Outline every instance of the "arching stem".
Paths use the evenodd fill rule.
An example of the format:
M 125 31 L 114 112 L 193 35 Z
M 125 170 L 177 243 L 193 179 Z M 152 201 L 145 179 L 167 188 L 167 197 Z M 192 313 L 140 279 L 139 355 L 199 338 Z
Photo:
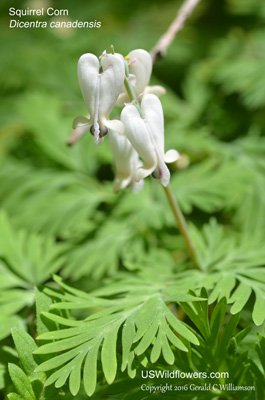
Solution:
M 188 253 L 193 264 L 194 268 L 200 270 L 196 257 L 193 243 L 188 231 L 188 227 L 184 216 L 175 198 L 171 188 L 169 184 L 167 187 L 162 186 L 166 194 L 168 201 L 178 225 L 179 230 L 185 242 Z

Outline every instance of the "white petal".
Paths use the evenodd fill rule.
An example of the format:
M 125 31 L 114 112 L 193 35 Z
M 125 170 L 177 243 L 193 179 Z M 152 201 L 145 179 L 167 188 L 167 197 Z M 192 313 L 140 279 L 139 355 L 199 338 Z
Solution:
M 137 49 L 130 52 L 128 56 L 131 60 L 135 59 L 136 60 L 133 64 L 129 64 L 130 77 L 131 75 L 135 76 L 136 82 L 132 82 L 136 94 L 136 98 L 139 94 L 144 93 L 144 91 L 149 82 L 152 70 L 152 62 L 150 54 L 146 51 L 142 49 Z M 116 106 L 122 107 L 126 103 L 130 100 L 126 90 L 125 86 L 123 86 L 121 95 L 119 97 Z M 163 94 L 165 90 L 155 89 L 155 93 L 156 92 L 160 93 L 157 95 Z M 116 54 L 123 60 L 124 60 L 123 56 L 120 54 Z M 158 86 L 154 88 L 163 88 Z
M 95 113 L 97 90 L 98 86 L 99 70 L 99 60 L 95 55 L 90 53 L 86 53 L 81 56 L 78 62 L 78 77 L 79 83 L 84 100 L 87 108 L 93 120 Z
M 138 49 L 131 51 L 128 55 L 128 56 L 131 60 L 133 59 L 137 59 L 134 63 L 129 66 L 130 73 L 135 75 L 136 77 L 136 83 L 135 88 L 136 96 L 137 96 L 144 91 L 145 87 L 148 85 L 150 78 L 152 70 L 152 62 L 151 55 L 146 51 L 142 49 Z
M 78 126 L 74 129 L 73 129 L 69 138 L 67 141 L 68 145 L 72 145 L 73 144 L 89 130 L 90 126 L 89 124 L 86 124 Z
M 160 96 L 166 93 L 166 89 L 163 87 L 159 85 L 155 85 L 153 86 L 147 86 L 144 91 L 144 96 L 146 96 L 148 94 L 153 94 L 159 97 Z
M 124 176 L 118 172 L 116 172 L 116 173 L 113 184 L 113 189 L 114 193 L 118 193 L 122 190 L 123 190 L 130 185 L 131 181 L 131 177 L 128 177 L 124 178 Z
M 99 95 L 100 99 L 99 108 L 99 115 L 100 121 L 104 116 L 108 116 L 114 107 L 123 86 L 125 74 L 125 69 L 124 64 L 120 57 L 117 55 L 110 54 L 102 59 L 102 63 L 103 71 L 101 74 L 100 91 Z
M 88 118 L 81 116 L 79 116 L 75 118 L 72 125 L 74 130 L 75 129 L 78 127 L 85 125 L 90 125 L 90 120 Z
M 143 179 L 138 182 L 134 181 L 131 186 L 132 186 L 132 189 L 134 193 L 137 193 L 141 191 L 144 185 L 144 181 Z
M 115 105 L 115 106 L 119 107 L 123 107 L 126 102 L 127 104 L 130 100 L 125 88 L 124 86 L 123 92 L 119 95 L 119 96 Z
M 104 124 L 107 128 L 117 132 L 121 135 L 125 134 L 124 133 L 124 127 L 123 123 L 119 120 L 113 119 L 115 120 L 110 120 L 104 119 L 103 122 Z
M 101 75 L 99 75 L 97 83 L 96 95 L 95 100 L 95 114 L 93 115 L 93 119 L 94 137 L 94 142 L 97 146 L 100 142 L 100 138 L 102 135 L 100 137 L 101 130 L 101 128 L 99 124 L 99 103 L 100 99 L 99 96 L 101 81 Z
M 149 126 L 153 135 L 152 137 L 154 141 L 154 146 L 157 152 L 159 173 L 160 173 L 160 179 L 163 186 L 167 186 L 169 182 L 170 177 L 170 173 L 166 165 L 165 166 L 165 162 L 171 162 L 176 161 L 179 157 L 179 153 L 175 150 L 169 150 L 164 156 L 164 124 L 163 111 L 161 103 L 157 96 L 150 94 L 144 97 L 141 104 L 142 111 Z
M 126 137 L 122 136 L 118 133 L 114 131 L 109 131 L 109 140 L 114 159 L 116 169 L 116 173 L 114 183 L 114 192 L 117 193 L 129 185 L 133 181 L 136 164 L 135 160 L 138 158 L 137 154 Z
M 168 185 L 170 178 L 170 172 L 165 163 L 163 159 L 159 155 L 158 158 L 158 165 L 152 175 L 154 178 L 159 179 L 162 185 L 166 187 Z
M 159 154 L 162 159 L 164 155 L 164 122 L 163 111 L 161 103 L 157 96 L 153 95 L 154 94 L 149 94 L 144 97 L 141 103 L 141 106 L 145 119 L 150 127 L 152 134 L 152 138 L 154 141 L 154 145 Z
M 165 153 L 164 157 L 164 161 L 167 163 L 171 163 L 176 161 L 180 158 L 180 154 L 176 150 L 172 149 L 170 150 L 169 150 Z
M 125 74 L 124 63 L 119 55 L 112 55 L 112 54 L 102 57 L 102 66 L 103 72 L 99 74 L 99 60 L 92 54 L 88 53 L 81 56 L 78 63 L 78 77 L 81 90 L 87 107 L 90 114 L 91 126 L 93 123 L 94 131 L 94 140 L 96 144 L 102 143 L 101 134 L 105 130 L 103 120 L 105 121 L 108 117 L 114 106 L 122 89 Z M 121 131 L 121 125 L 119 129 Z
M 124 65 L 124 56 L 122 54 L 118 53 L 115 52 L 114 55 L 115 57 L 120 59 Z
M 104 142 L 105 136 L 103 137 L 99 137 L 98 135 L 94 135 L 94 144 L 97 146 L 99 146 Z
M 153 172 L 157 165 L 157 156 L 156 151 L 153 144 L 148 125 L 146 121 L 140 117 L 139 113 L 134 105 L 129 104 L 122 110 L 121 117 L 121 121 L 123 122 L 125 130 L 125 134 L 131 143 L 134 148 L 143 160 L 144 164 L 142 168 L 138 168 L 135 175 L 136 179 L 134 180 L 139 181 Z
M 166 187 L 169 183 L 170 179 L 170 172 L 165 163 L 161 160 L 159 164 L 160 166 L 160 175 L 161 173 L 160 180 L 162 185 Z
M 135 87 L 136 85 L 136 76 L 133 74 L 129 74 L 129 79 L 132 86 Z

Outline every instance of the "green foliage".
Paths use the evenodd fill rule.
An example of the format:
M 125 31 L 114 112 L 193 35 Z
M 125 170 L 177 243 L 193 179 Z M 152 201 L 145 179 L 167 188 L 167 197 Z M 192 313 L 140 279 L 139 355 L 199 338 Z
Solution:
M 216 58 L 213 62 L 222 64 L 222 68 L 215 69 L 214 80 L 222 85 L 226 93 L 231 93 L 238 92 L 246 106 L 254 109 L 265 105 L 264 98 L 265 80 L 261 78 L 261 72 L 265 66 L 265 59 L 262 50 L 265 38 L 263 30 L 257 30 L 249 35 L 238 29 L 231 32 L 228 38 L 221 41 L 218 45 L 218 49 Z
M 31 230 L 43 231 L 48 234 L 57 235 L 63 238 L 70 236 L 72 239 L 75 235 L 80 236 L 80 233 L 89 232 L 94 226 L 93 222 L 85 221 L 92 217 L 101 202 L 109 202 L 113 195 L 107 187 L 101 187 L 90 178 L 82 175 L 76 175 L 70 172 L 51 170 L 36 171 L 28 166 L 18 164 L 12 161 L 12 164 L 8 163 L 2 168 L 2 178 L 8 174 L 11 176 L 9 181 L 4 180 L 2 194 L 4 207 L 13 215 L 17 226 L 27 227 Z M 14 190 L 14 185 L 26 175 L 29 177 L 19 186 L 18 190 Z
M 33 400 L 42 399 L 41 393 L 43 389 L 43 385 L 45 380 L 45 375 L 40 373 L 35 373 L 35 371 L 37 364 L 33 357 L 32 353 L 37 347 L 36 343 L 31 336 L 27 334 L 24 330 L 17 328 L 13 328 L 12 333 L 13 339 L 17 350 L 21 368 L 18 366 L 12 363 L 9 364 L 9 373 L 13 383 L 18 393 L 18 396 L 14 393 L 10 393 L 8 396 L 9 399 L 18 398 Z M 37 390 L 39 390 L 39 396 Z
M 244 238 L 225 233 L 224 228 L 218 225 L 215 220 L 211 220 L 209 225 L 203 227 L 203 236 L 195 229 L 193 229 L 193 234 L 200 265 L 203 271 L 202 279 L 199 284 L 209 289 L 213 289 L 209 299 L 210 303 L 215 301 L 224 297 L 228 298 L 228 303 L 232 304 L 231 313 L 234 314 L 241 311 L 249 299 L 252 292 L 255 294 L 255 301 L 253 305 L 253 320 L 255 324 L 260 325 L 265 321 L 265 294 L 264 290 L 265 274 L 264 262 L 265 258 L 265 250 L 262 245 L 262 241 L 253 241 L 251 237 Z
M 30 380 L 20 368 L 14 364 L 10 364 L 9 367 L 9 373 L 14 385 L 18 391 L 21 396 L 17 396 L 11 393 L 11 394 L 7 395 L 12 398 L 23 398 L 26 400 L 36 400 L 33 390 L 30 383 Z
M 236 205 L 240 204 L 245 193 L 245 186 L 247 178 L 245 173 L 236 162 L 228 160 L 226 163 L 221 163 L 214 158 L 210 158 L 205 161 L 191 167 L 175 177 L 172 181 L 172 185 L 175 190 L 177 198 L 182 208 L 185 212 L 190 213 L 194 206 L 208 213 L 213 213 L 223 209 L 233 209 Z
M 7 270 L 7 280 L 1 280 L 1 285 L 3 288 L 7 287 L 11 287 L 16 284 L 17 285 L 25 286 L 26 283 L 33 285 L 42 283 L 50 277 L 52 273 L 58 270 L 62 264 L 63 260 L 61 256 L 63 246 L 55 245 L 54 240 L 48 237 L 44 237 L 33 233 L 29 235 L 27 232 L 21 230 L 19 231 L 15 231 L 6 216 L 3 213 L 0 218 L 1 236 L 0 255 L 2 259 L 6 264 Z
M 70 391 L 75 396 L 79 390 L 81 377 L 81 368 L 84 362 L 84 383 L 86 392 L 89 396 L 94 392 L 96 384 L 97 356 L 100 348 L 102 368 L 106 380 L 110 385 L 115 378 L 117 369 L 117 339 L 120 330 L 121 337 L 122 359 L 121 371 L 128 369 L 128 373 L 131 378 L 135 377 L 134 358 L 145 353 L 152 343 L 151 362 L 156 362 L 162 353 L 163 357 L 167 363 L 173 364 L 175 357 L 170 345 L 187 352 L 187 346 L 176 336 L 175 332 L 187 341 L 199 345 L 198 340 L 192 331 L 182 322 L 178 320 L 165 304 L 169 301 L 190 301 L 195 298 L 187 294 L 184 287 L 177 282 L 162 290 L 156 285 L 145 285 L 143 281 L 135 278 L 128 279 L 116 284 L 107 286 L 106 290 L 102 289 L 87 294 L 64 284 L 60 278 L 55 279 L 66 290 L 63 295 L 51 289 L 45 289 L 45 293 L 59 300 L 50 306 L 52 310 L 66 310 L 87 309 L 90 315 L 81 321 L 75 321 L 45 312 L 44 317 L 69 328 L 41 334 L 37 340 L 53 340 L 52 343 L 45 344 L 36 350 L 34 354 L 51 354 L 61 352 L 61 354 L 45 362 L 36 371 L 48 371 L 58 368 L 46 381 L 46 386 L 55 382 L 56 387 L 62 387 L 69 376 Z M 111 295 L 111 299 L 104 298 Z M 131 349 L 133 343 L 135 349 Z
M 33 338 L 23 330 L 18 328 L 12 328 L 12 334 L 16 349 L 18 354 L 20 366 L 10 362 L 8 366 L 10 376 L 17 393 L 12 392 L 8 394 L 7 398 L 13 400 L 21 399 L 26 400 L 45 400 L 51 398 L 68 398 L 67 394 L 61 391 L 54 389 L 48 391 L 45 387 L 46 375 L 42 372 L 35 372 L 38 365 L 36 361 L 40 362 L 41 359 L 33 356 L 33 352 L 38 348 Z
M 216 393 L 212 391 L 204 393 L 202 399 L 212 399 L 213 393 L 228 399 L 225 384 L 257 386 L 258 390 L 257 399 L 262 400 L 265 384 L 265 379 L 260 369 L 258 357 L 263 365 L 264 338 L 253 340 L 251 347 L 256 354 L 254 358 L 240 349 L 241 343 L 245 341 L 251 328 L 240 329 L 240 315 L 236 314 L 232 317 L 226 318 L 227 306 L 226 299 L 222 298 L 212 310 L 208 306 L 206 290 L 202 289 L 200 299 L 193 293 L 189 295 L 180 292 L 176 297 L 170 296 L 170 308 L 165 305 L 165 300 L 169 300 L 162 292 L 158 295 L 158 285 L 154 288 L 146 287 L 144 280 L 136 286 L 136 279 L 134 275 L 127 282 L 124 288 L 117 282 L 88 294 L 64 284 L 60 278 L 54 277 L 64 291 L 44 289 L 45 294 L 54 299 L 49 312 L 42 313 L 48 323 L 56 323 L 57 329 L 44 332 L 37 339 L 46 342 L 34 351 L 37 356 L 49 355 L 49 359 L 43 362 L 35 369 L 36 374 L 55 370 L 45 382 L 45 387 L 55 383 L 55 387 L 61 388 L 68 378 L 70 391 L 74 396 L 79 392 L 82 378 L 85 391 L 90 397 L 96 388 L 96 399 L 102 392 L 106 393 L 106 383 L 111 384 L 118 372 L 119 389 L 126 378 L 118 371 L 127 369 L 127 373 L 132 380 L 131 389 L 135 396 L 140 396 L 140 371 L 154 369 L 160 372 L 169 368 L 166 364 L 172 364 L 172 371 L 179 370 L 189 373 L 190 378 L 175 380 L 175 384 L 184 385 L 188 383 L 196 385 L 215 384 L 220 388 Z M 80 319 L 62 317 L 51 312 L 66 309 L 76 310 L 81 309 L 85 311 Z M 177 302 L 188 317 L 187 323 L 182 322 L 169 310 Z M 240 395 L 240 399 L 254 399 L 255 392 Z M 169 293 L 178 291 L 175 285 L 169 289 L 164 289 Z M 98 368 L 100 372 L 100 384 L 96 386 Z M 107 389 L 107 393 L 116 393 L 114 383 L 113 388 Z M 155 385 L 159 382 L 155 379 L 145 383 Z M 198 377 L 198 371 L 203 371 L 207 375 Z M 223 374 L 210 378 L 212 372 Z M 181 352 L 174 352 L 174 346 L 182 350 Z M 172 332 L 178 332 L 180 336 L 175 336 Z M 183 288 L 184 284 L 180 284 L 178 289 Z M 174 397 L 169 391 L 169 398 Z M 97 361 L 101 358 L 101 366 Z M 192 323 L 193 328 L 187 328 Z M 99 351 L 101 357 L 96 357 Z M 167 319 L 167 324 L 162 323 Z
M 0 214 L 0 234 L 1 238 L 0 249 L 0 294 L 1 314 L 0 319 L 1 323 L 0 332 L 0 337 L 3 338 L 10 334 L 10 327 L 24 324 L 19 312 L 26 307 L 31 307 L 34 303 L 34 286 L 42 283 L 49 279 L 52 274 L 60 269 L 63 263 L 62 249 L 65 246 L 55 245 L 53 237 L 45 237 L 38 234 L 30 233 L 21 230 L 16 231 L 5 214 Z

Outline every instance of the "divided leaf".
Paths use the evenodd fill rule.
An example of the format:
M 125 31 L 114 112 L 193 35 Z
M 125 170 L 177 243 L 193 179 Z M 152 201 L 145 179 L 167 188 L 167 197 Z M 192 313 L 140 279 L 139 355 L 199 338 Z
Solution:
M 224 228 L 218 224 L 214 219 L 211 219 L 209 225 L 204 226 L 202 235 L 198 232 L 196 228 L 192 227 L 192 233 L 196 246 L 198 260 L 203 272 L 196 283 L 199 287 L 203 286 L 212 291 L 209 298 L 210 304 L 224 297 L 227 299 L 228 304 L 232 304 L 231 313 L 235 314 L 241 311 L 253 294 L 255 298 L 252 315 L 255 325 L 261 325 L 265 319 L 265 249 L 262 242 L 256 240 L 251 240 L 251 237 L 233 235 L 225 232 Z
M 96 387 L 97 354 L 101 353 L 101 364 L 106 381 L 110 384 L 114 381 L 118 369 L 117 354 L 122 353 L 122 361 L 121 370 L 124 371 L 127 367 L 130 378 L 135 376 L 134 360 L 138 357 L 143 356 L 151 349 L 151 361 L 156 362 L 161 355 L 168 364 L 173 364 L 175 359 L 175 348 L 184 351 L 189 351 L 185 343 L 192 343 L 198 346 L 199 342 L 193 331 L 170 311 L 166 303 L 166 296 L 156 288 L 142 287 L 135 296 L 135 287 L 131 286 L 131 292 L 123 288 L 125 294 L 121 296 L 116 284 L 114 284 L 111 299 L 100 297 L 94 293 L 88 294 L 67 286 L 60 278 L 55 277 L 56 281 L 64 288 L 64 294 L 59 294 L 51 289 L 44 290 L 47 294 L 56 296 L 58 301 L 50 306 L 52 310 L 88 309 L 88 317 L 81 321 L 72 320 L 53 314 L 45 312 L 45 317 L 67 328 L 42 333 L 38 338 L 39 341 L 52 341 L 36 349 L 34 354 L 50 354 L 54 356 L 37 367 L 37 371 L 48 371 L 55 370 L 46 381 L 46 386 L 55 383 L 55 387 L 61 387 L 69 377 L 70 392 L 74 395 L 79 391 L 82 366 L 86 393 L 91 396 Z M 185 291 L 178 293 L 179 300 L 187 301 L 187 295 Z M 189 300 L 197 301 L 201 299 L 190 295 Z M 119 337 L 121 332 L 121 349 Z M 113 297 L 116 288 L 117 295 Z M 111 285 L 108 288 L 111 294 Z

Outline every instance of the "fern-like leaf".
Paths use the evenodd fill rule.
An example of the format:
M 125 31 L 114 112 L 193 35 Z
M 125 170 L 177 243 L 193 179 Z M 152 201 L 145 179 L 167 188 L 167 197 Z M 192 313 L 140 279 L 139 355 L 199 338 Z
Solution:
M 232 304 L 231 311 L 234 314 L 241 311 L 253 293 L 255 297 L 252 314 L 255 325 L 261 325 L 265 319 L 265 291 L 264 287 L 265 277 L 265 251 L 264 246 L 260 243 L 244 236 L 237 239 L 235 235 L 228 235 L 222 226 L 218 225 L 213 218 L 208 225 L 204 227 L 202 236 L 194 227 L 192 232 L 196 245 L 198 259 L 203 272 L 199 280 L 198 284 L 212 290 L 209 300 L 212 303 L 221 298 L 226 297 L 229 304 Z
M 95 391 L 96 381 L 97 355 L 100 351 L 102 367 L 107 382 L 111 384 L 116 376 L 117 366 L 117 359 L 116 359 L 118 334 L 121 330 L 122 344 L 122 370 L 127 369 L 130 377 L 135 377 L 134 359 L 145 354 L 152 345 L 150 356 L 151 362 L 157 361 L 161 354 L 168 364 L 173 364 L 175 357 L 172 346 L 183 351 L 189 351 L 184 342 L 199 343 L 195 334 L 186 324 L 176 318 L 167 306 L 166 301 L 184 301 L 199 300 L 199 298 L 189 295 L 184 288 L 175 284 L 175 297 L 166 295 L 167 290 L 157 292 L 157 287 L 144 286 L 135 288 L 131 285 L 131 293 L 121 287 L 117 289 L 116 285 L 112 290 L 112 298 L 114 292 L 119 293 L 125 290 L 125 296 L 109 299 L 99 296 L 99 292 L 88 294 L 72 288 L 65 284 L 57 276 L 56 281 L 64 288 L 65 293 L 61 294 L 50 289 L 45 289 L 45 293 L 57 298 L 57 302 L 52 305 L 50 309 L 63 310 L 83 309 L 90 310 L 91 315 L 82 321 L 74 321 L 49 313 L 45 313 L 45 317 L 68 328 L 45 333 L 39 336 L 37 340 L 53 340 L 52 343 L 45 344 L 36 350 L 35 354 L 55 354 L 55 356 L 38 367 L 36 371 L 49 371 L 57 368 L 48 379 L 46 385 L 55 383 L 56 387 L 61 387 L 69 377 L 70 392 L 75 395 L 80 389 L 81 368 L 84 363 L 83 375 L 87 394 L 90 395 Z M 106 289 L 111 294 L 111 286 Z

